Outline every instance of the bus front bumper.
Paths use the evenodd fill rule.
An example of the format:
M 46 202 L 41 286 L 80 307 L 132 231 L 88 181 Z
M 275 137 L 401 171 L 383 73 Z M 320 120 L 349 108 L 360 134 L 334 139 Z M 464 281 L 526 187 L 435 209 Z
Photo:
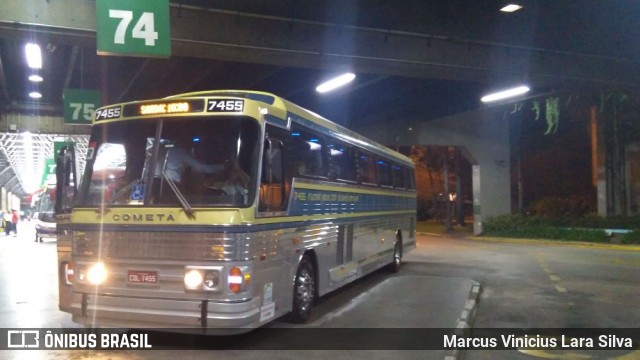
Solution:
M 241 302 L 223 303 L 206 300 L 177 300 L 101 295 L 82 293 L 73 293 L 71 308 L 73 322 L 81 323 L 88 326 L 95 327 L 146 328 L 185 330 L 194 328 L 213 329 L 221 329 L 220 333 L 233 333 L 246 332 L 258 326 L 260 321 L 260 299 L 256 298 Z

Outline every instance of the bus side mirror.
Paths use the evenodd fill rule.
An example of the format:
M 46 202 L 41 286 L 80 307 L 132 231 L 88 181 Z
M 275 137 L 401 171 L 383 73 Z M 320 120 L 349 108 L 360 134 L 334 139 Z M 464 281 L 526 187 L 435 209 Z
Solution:
M 70 212 L 74 202 L 77 191 L 77 171 L 75 149 L 73 145 L 65 145 L 60 150 L 56 158 L 56 180 L 55 203 L 54 207 L 56 215 Z

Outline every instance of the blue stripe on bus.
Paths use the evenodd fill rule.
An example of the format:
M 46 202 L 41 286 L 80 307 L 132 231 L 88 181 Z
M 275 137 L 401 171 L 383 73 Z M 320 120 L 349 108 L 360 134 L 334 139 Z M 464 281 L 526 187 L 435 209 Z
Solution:
M 416 199 L 413 197 L 386 195 L 355 193 L 349 193 L 334 191 L 294 188 L 288 211 L 289 216 L 337 214 L 364 212 L 383 211 L 412 210 L 416 209 Z

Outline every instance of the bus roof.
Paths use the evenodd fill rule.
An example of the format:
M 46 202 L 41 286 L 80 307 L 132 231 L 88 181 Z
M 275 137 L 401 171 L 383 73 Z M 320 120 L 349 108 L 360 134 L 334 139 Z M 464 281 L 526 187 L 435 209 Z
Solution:
M 328 133 L 337 138 L 388 158 L 413 166 L 412 161 L 407 157 L 353 131 L 331 121 L 315 113 L 274 94 L 266 92 L 243 90 L 209 90 L 207 91 L 202 91 L 179 94 L 163 98 L 166 99 L 173 99 L 203 97 L 218 96 L 225 96 L 245 98 L 250 100 L 262 102 L 271 106 L 278 107 L 286 113 L 289 119 L 281 119 L 301 124 L 319 132 Z

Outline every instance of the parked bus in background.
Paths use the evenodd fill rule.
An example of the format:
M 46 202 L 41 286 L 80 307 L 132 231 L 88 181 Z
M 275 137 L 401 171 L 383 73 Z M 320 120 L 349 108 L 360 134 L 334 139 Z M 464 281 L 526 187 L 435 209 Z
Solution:
M 43 238 L 56 238 L 56 218 L 54 210 L 55 192 L 55 185 L 47 185 L 39 192 L 36 194 L 40 197 L 36 202 L 35 207 L 35 212 L 33 216 L 35 223 L 35 227 L 36 233 L 35 238 L 35 242 L 42 242 Z
M 58 159 L 58 243 L 68 244 L 60 248 L 60 308 L 71 313 L 74 321 L 92 326 L 200 328 L 247 331 L 288 313 L 298 323 L 308 320 L 315 299 L 386 265 L 397 272 L 404 253 L 415 247 L 416 197 L 413 165 L 410 159 L 275 95 L 248 91 L 209 91 L 178 95 L 157 100 L 110 105 L 96 110 L 82 181 L 77 181 L 73 148 L 63 148 Z

